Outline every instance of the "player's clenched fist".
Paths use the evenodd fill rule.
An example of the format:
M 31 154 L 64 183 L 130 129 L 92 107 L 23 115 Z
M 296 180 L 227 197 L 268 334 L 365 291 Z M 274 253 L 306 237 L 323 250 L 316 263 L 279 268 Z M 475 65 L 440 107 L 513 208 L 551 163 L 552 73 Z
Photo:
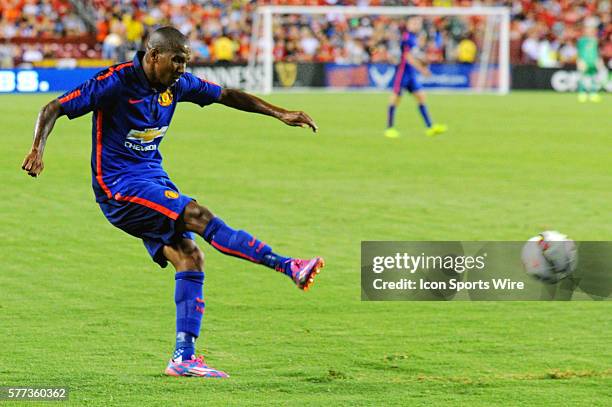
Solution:
M 35 150 L 31 150 L 26 156 L 24 160 L 21 168 L 29 173 L 27 174 L 33 177 L 37 177 L 44 169 L 44 164 L 41 155 Z

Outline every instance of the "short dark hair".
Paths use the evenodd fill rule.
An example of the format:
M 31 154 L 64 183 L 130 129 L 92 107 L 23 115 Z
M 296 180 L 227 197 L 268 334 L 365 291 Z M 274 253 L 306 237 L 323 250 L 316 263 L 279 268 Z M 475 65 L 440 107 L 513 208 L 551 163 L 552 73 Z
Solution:
M 164 26 L 154 31 L 150 36 L 147 43 L 147 49 L 156 49 L 162 52 L 178 49 L 183 49 L 188 43 L 188 39 L 180 31 L 173 27 L 169 26 Z

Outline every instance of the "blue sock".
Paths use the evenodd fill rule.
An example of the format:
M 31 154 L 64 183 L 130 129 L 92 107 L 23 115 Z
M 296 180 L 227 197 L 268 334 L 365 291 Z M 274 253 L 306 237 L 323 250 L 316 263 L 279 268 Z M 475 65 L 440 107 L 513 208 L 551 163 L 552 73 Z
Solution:
M 429 128 L 433 125 L 432 124 L 426 105 L 423 104 L 419 104 L 419 111 L 425 123 L 427 128 Z
M 207 225 L 202 235 L 204 239 L 219 251 L 225 254 L 245 259 L 277 270 L 287 274 L 286 270 L 289 258 L 278 255 L 272 252 L 272 248 L 265 243 L 257 239 L 245 231 L 241 230 L 235 230 L 226 225 L 220 218 L 215 217 Z
M 392 128 L 394 125 L 395 106 L 396 105 L 389 105 L 388 110 L 387 124 L 387 128 Z
M 199 336 L 203 314 L 205 309 L 205 305 L 203 297 L 203 291 L 204 273 L 200 271 L 184 271 L 175 273 L 175 293 L 176 315 L 176 345 L 173 359 L 181 358 L 181 360 L 190 359 L 195 353 L 195 340 Z
M 175 349 L 172 358 L 175 361 L 182 360 L 180 361 L 189 360 L 195 355 L 195 345 L 196 337 L 186 332 L 177 332 Z

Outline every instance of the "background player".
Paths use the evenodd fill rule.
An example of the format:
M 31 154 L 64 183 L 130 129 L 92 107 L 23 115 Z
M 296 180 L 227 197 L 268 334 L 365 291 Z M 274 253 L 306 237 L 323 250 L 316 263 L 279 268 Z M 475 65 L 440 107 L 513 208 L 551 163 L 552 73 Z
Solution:
M 577 48 L 578 52 L 577 59 L 577 68 L 580 73 L 578 101 L 583 103 L 589 100 L 593 102 L 598 102 L 602 99 L 598 92 L 599 85 L 597 79 L 599 68 L 604 66 L 603 62 L 599 54 L 599 49 L 597 35 L 597 28 L 591 25 L 586 25 L 584 29 L 584 34 L 577 42 Z
M 92 125 L 92 183 L 97 201 L 104 214 L 113 225 L 142 240 L 153 260 L 164 268 L 169 260 L 175 268 L 176 348 L 165 372 L 171 376 L 228 377 L 225 373 L 207 366 L 201 357 L 195 358 L 195 342 L 199 334 L 205 306 L 203 295 L 204 267 L 203 253 L 195 243 L 193 233 L 197 233 L 220 252 L 264 265 L 289 276 L 300 289 L 307 290 L 324 264 L 321 257 L 306 260 L 286 257 L 273 252 L 272 248 L 245 231 L 233 229 L 192 198 L 179 192 L 162 167 L 162 159 L 158 148 L 172 118 L 177 102 L 186 101 L 204 106 L 217 102 L 240 110 L 272 116 L 291 126 L 309 127 L 316 132 L 317 126 L 305 112 L 285 110 L 239 90 L 225 89 L 185 72 L 191 51 L 186 39 L 179 31 L 171 27 L 163 27 L 151 34 L 146 51 L 136 53 L 134 60 L 113 66 L 43 107 L 36 124 L 33 144 L 21 167 L 35 178 L 44 168 L 42 159 L 47 139 L 58 117 L 66 114 L 71 120 L 94 110 Z
M 385 132 L 385 136 L 391 138 L 395 138 L 399 137 L 399 132 L 394 128 L 395 111 L 400 102 L 401 98 L 402 89 L 408 90 L 415 98 L 418 103 L 418 108 L 421 116 L 427 128 L 426 135 L 433 136 L 440 134 L 446 131 L 447 127 L 442 124 L 433 124 L 426 105 L 425 106 L 426 96 L 418 79 L 418 72 L 425 76 L 430 76 L 431 73 L 423 59 L 417 56 L 416 50 L 420 33 L 422 28 L 422 21 L 421 17 L 413 17 L 408 19 L 407 24 L 407 31 L 402 33 L 401 48 L 401 57 L 400 62 L 397 67 L 393 83 L 393 91 L 388 108 L 387 128 Z

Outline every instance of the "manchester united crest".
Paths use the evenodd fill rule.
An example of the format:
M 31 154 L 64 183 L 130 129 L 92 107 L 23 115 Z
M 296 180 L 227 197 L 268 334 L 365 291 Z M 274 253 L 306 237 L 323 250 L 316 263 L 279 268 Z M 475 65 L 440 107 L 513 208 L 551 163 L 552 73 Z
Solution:
M 169 199 L 177 199 L 179 196 L 180 195 L 176 192 L 172 190 L 166 190 L 164 193 L 165 197 Z
M 173 100 L 173 95 L 169 88 L 167 90 L 160 94 L 158 98 L 158 102 L 160 105 L 165 107 L 171 105 Z

